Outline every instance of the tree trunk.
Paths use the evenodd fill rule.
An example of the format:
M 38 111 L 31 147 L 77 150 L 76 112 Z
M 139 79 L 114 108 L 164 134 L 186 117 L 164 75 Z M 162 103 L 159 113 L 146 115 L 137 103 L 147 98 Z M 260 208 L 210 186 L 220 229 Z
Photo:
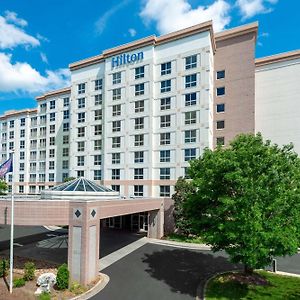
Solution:
M 248 275 L 252 275 L 254 270 L 253 268 L 245 264 L 244 267 L 244 273 Z

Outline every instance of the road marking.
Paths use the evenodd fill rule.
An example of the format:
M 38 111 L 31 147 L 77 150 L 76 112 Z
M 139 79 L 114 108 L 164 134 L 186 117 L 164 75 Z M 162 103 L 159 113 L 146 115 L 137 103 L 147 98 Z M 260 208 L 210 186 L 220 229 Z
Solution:
M 18 243 L 14 243 L 14 246 L 22 247 L 23 245 Z

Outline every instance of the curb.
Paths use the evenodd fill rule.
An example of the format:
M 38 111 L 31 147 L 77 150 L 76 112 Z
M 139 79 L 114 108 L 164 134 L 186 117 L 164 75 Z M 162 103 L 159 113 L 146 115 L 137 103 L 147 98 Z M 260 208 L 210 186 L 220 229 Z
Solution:
M 103 289 L 104 289 L 107 284 L 108 283 L 110 279 L 109 276 L 103 273 L 99 273 L 103 280 L 101 280 L 93 287 L 91 289 L 80 295 L 70 299 L 71 300 L 84 300 L 88 299 L 97 294 Z
M 197 250 L 211 250 L 211 247 L 205 244 L 196 244 L 192 243 L 180 242 L 164 240 L 150 238 L 146 238 L 149 243 L 162 245 L 167 246 L 182 248 Z

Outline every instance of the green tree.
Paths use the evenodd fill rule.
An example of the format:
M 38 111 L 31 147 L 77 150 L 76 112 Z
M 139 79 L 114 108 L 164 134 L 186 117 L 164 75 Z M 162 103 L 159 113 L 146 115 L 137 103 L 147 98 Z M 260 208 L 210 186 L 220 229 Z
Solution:
M 6 194 L 8 187 L 7 183 L 3 180 L 1 178 L 0 181 L 0 195 Z
M 214 151 L 205 149 L 203 156 L 191 162 L 190 173 L 196 192 L 188 197 L 185 208 L 194 230 L 200 233 L 206 242 L 211 245 L 214 251 L 225 250 L 229 255 L 232 262 L 242 262 L 245 266 L 245 271 L 251 273 L 254 268 L 261 268 L 269 264 L 274 256 L 292 255 L 297 252 L 299 244 L 300 220 L 300 160 L 294 151 L 292 145 L 286 145 L 281 148 L 268 141 L 264 142 L 261 135 L 247 135 L 243 134 L 235 138 L 227 149 L 219 147 Z
M 174 201 L 174 209 L 173 213 L 175 225 L 176 229 L 181 233 L 185 235 L 187 235 L 194 232 L 193 231 L 191 225 L 191 223 L 188 217 L 185 212 L 184 207 L 185 202 L 188 197 L 188 195 L 194 192 L 194 188 L 192 184 L 184 178 L 180 176 L 176 183 L 175 188 L 175 193 L 171 196 Z
M 68 182 L 73 180 L 77 178 L 74 177 L 66 177 L 64 180 L 64 182 Z

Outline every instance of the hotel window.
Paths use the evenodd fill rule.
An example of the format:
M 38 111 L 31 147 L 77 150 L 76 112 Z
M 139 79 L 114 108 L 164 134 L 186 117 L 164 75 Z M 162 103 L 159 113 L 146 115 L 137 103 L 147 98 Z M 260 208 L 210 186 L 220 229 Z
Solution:
M 121 88 L 116 88 L 118 89 L 113 89 L 112 92 L 112 100 L 120 100 L 121 98 Z
M 78 123 L 84 123 L 85 121 L 85 112 L 80 112 L 82 113 L 78 113 Z
M 31 194 L 35 194 L 36 192 L 36 186 L 29 186 L 29 193 Z
M 23 140 L 21 141 L 20 142 L 20 149 L 24 149 L 25 147 L 25 141 Z
M 20 174 L 19 177 L 19 182 L 24 182 L 24 174 Z
M 160 136 L 160 145 L 169 145 L 170 143 L 171 137 L 170 133 L 161 133 Z
M 63 136 L 63 144 L 68 144 L 69 142 L 69 136 Z
M 135 152 L 134 153 L 134 163 L 143 163 L 144 161 L 144 152 L 142 151 L 137 151 Z
M 216 112 L 219 113 L 225 112 L 225 104 L 223 103 L 221 104 L 217 104 L 216 108 Z
M 117 132 L 121 131 L 121 121 L 119 120 L 117 121 L 113 121 L 112 124 L 112 132 Z
M 217 121 L 217 125 L 216 128 L 219 129 L 224 129 L 225 127 L 225 121 L 223 120 L 219 121 Z
M 62 151 L 63 149 L 62 154 L 62 156 L 65 157 L 69 156 L 69 148 L 63 148 Z
M 84 137 L 85 135 L 85 127 L 81 127 L 77 128 L 77 137 Z
M 100 109 L 96 110 L 94 112 L 94 120 L 97 121 L 98 120 L 102 120 L 102 110 Z
M 49 158 L 54 158 L 55 156 L 55 149 L 50 149 L 49 152 Z
M 216 140 L 216 144 L 222 146 L 224 146 L 225 142 L 225 138 L 223 137 L 217 137 Z
M 10 131 L 9 134 L 9 138 L 12 139 L 14 138 L 14 131 Z
M 197 115 L 196 112 L 197 111 L 192 111 L 190 112 L 185 112 L 185 123 L 186 125 L 195 124 L 196 122 L 197 117 L 195 116 Z
M 45 171 L 46 167 L 46 163 L 44 162 L 39 162 L 39 172 L 44 171 Z
M 84 177 L 84 171 L 82 170 L 78 170 L 77 173 L 77 177 Z
M 170 179 L 170 168 L 160 168 L 160 179 L 162 180 L 166 180 Z
M 69 123 L 63 123 L 63 132 L 65 132 L 69 131 Z
M 166 75 L 171 73 L 171 62 L 168 62 L 161 64 L 161 76 Z
M 19 166 L 19 171 L 24 171 L 24 163 L 20 163 Z M 24 174 L 23 175 L 24 177 Z
M 95 140 L 94 143 L 94 149 L 95 151 L 103 149 L 102 148 L 102 141 L 100 140 Z
M 45 160 L 46 158 L 46 151 L 44 150 L 40 151 L 39 152 L 39 157 L 41 160 Z
M 36 151 L 31 151 L 30 154 L 30 160 L 36 160 L 37 156 Z
M 142 84 L 136 84 L 135 87 L 135 96 L 143 95 L 145 92 L 145 87 L 144 83 L 140 83 Z
M 142 197 L 143 195 L 143 185 L 134 185 L 134 196 L 138 197 Z
M 78 156 L 77 159 L 77 166 L 84 166 L 85 158 L 84 156 Z
M 160 126 L 161 128 L 170 127 L 171 125 L 171 115 L 163 115 L 165 116 L 161 116 L 160 119 Z
M 45 127 L 40 127 L 40 137 L 42 137 L 46 136 L 46 132 L 47 128 Z
M 189 172 L 189 168 L 187 167 L 185 167 L 184 170 L 184 178 L 187 179 L 191 179 L 190 176 Z
M 184 152 L 184 161 L 188 161 L 196 158 L 196 148 L 191 148 L 189 149 L 185 149 Z
M 49 141 L 49 145 L 51 146 L 55 145 L 55 137 L 50 137 Z M 40 147 L 45 147 L 46 145 L 46 139 L 41 139 L 40 142 Z
M 217 96 L 221 96 L 225 95 L 225 87 L 218 87 L 216 90 L 216 92 Z
M 56 104 L 55 106 L 56 103 L 55 100 L 51 100 L 53 101 L 50 101 L 50 109 L 55 109 Z
M 135 113 L 144 112 L 144 100 L 138 100 L 140 101 L 135 101 Z
M 171 109 L 171 98 L 169 97 L 164 98 L 160 99 L 160 109 L 162 110 L 166 110 Z
M 94 155 L 94 165 L 98 166 L 101 165 L 101 155 Z
M 82 142 L 77 142 L 77 151 L 80 152 L 84 151 L 85 149 L 85 142 L 81 141 Z
M 117 116 L 121 115 L 121 106 L 120 104 L 118 105 L 113 105 L 112 108 L 112 116 Z
M 170 162 L 170 157 L 171 153 L 170 150 L 161 150 L 160 153 L 160 162 Z
M 216 78 L 219 79 L 224 79 L 225 77 L 225 70 L 219 70 L 221 71 L 217 71 L 216 74 Z
M 14 120 L 11 120 L 9 123 L 9 128 L 14 128 Z
M 142 134 L 137 134 L 139 135 L 135 135 L 134 138 L 134 146 L 143 146 L 144 144 L 144 135 Z
M 111 189 L 117 192 L 120 192 L 120 185 L 111 185 Z
M 37 124 L 37 117 L 32 117 L 31 120 L 31 126 L 36 126 Z
M 49 117 L 50 122 L 55 121 L 55 113 L 50 113 L 50 119 Z
M 19 193 L 24 193 L 24 186 L 19 186 Z
M 193 74 L 185 76 L 185 88 L 195 87 L 197 83 L 197 74 Z
M 144 175 L 143 174 L 143 168 L 135 168 L 134 171 L 134 179 L 143 179 Z
M 82 84 L 78 84 L 78 94 L 84 94 L 85 92 L 85 83 L 80 83 Z
M 6 133 L 2 133 L 2 140 L 5 141 L 7 140 L 7 133 L 5 132 Z
M 170 197 L 171 195 L 170 186 L 168 185 L 160 185 L 159 188 L 159 196 L 162 197 Z
M 49 126 L 49 132 L 50 134 L 55 133 L 55 124 L 53 124 Z
M 49 168 L 50 170 L 54 170 L 55 168 L 55 162 L 53 161 L 49 161 Z
M 185 143 L 192 143 L 196 142 L 196 130 L 186 130 L 185 133 Z
M 46 112 L 47 106 L 47 104 L 46 103 L 42 103 L 41 105 L 40 103 L 40 112 L 42 113 Z
M 112 140 L 112 148 L 120 148 L 121 146 L 121 137 L 113 137 Z
M 25 158 L 25 152 L 21 151 L 23 152 L 20 152 L 19 160 L 20 158 L 20 160 L 24 160 Z
M 21 118 L 20 121 L 20 126 L 25 126 L 25 118 Z
M 95 125 L 94 128 L 94 134 L 95 136 L 103 134 L 102 133 L 102 125 Z
M 135 79 L 144 78 L 145 69 L 144 66 L 139 67 L 135 68 Z
M 62 163 L 62 168 L 64 169 L 68 169 L 69 167 L 69 161 L 67 160 L 63 160 Z
M 67 98 L 63 98 L 63 105 L 64 107 L 68 107 L 69 105 L 69 97 L 65 97 Z
M 112 164 L 120 164 L 120 157 L 121 157 L 120 153 L 112 153 Z
M 118 73 L 113 73 L 112 76 L 112 84 L 120 84 L 121 82 L 121 72 L 116 72 Z
M 101 174 L 101 170 L 94 170 L 94 180 L 101 180 L 102 178 Z
M 163 80 L 165 81 L 161 81 L 161 83 L 160 92 L 163 93 L 171 91 L 171 80 Z
M 120 169 L 112 169 L 112 180 L 119 180 L 120 178 Z
M 36 182 L 36 174 L 30 174 L 29 181 L 32 182 Z
M 135 124 L 134 128 L 137 130 L 145 128 L 144 127 L 144 117 L 139 117 L 141 118 L 135 118 Z
M 193 56 L 189 56 L 185 58 L 185 69 L 188 70 L 186 69 L 196 68 L 197 66 L 197 55 L 191 55 Z
M 55 174 L 53 173 L 49 173 L 49 182 L 54 182 Z M 50 188 L 50 187 L 49 186 L 49 188 Z
M 102 105 L 102 94 L 98 94 L 94 96 L 94 102 L 95 106 L 100 105 Z
M 85 108 L 85 98 L 80 98 L 77 100 L 78 104 L 78 109 Z
M 41 117 L 40 115 L 40 123 L 41 125 L 46 124 L 46 115 L 42 115 Z
M 100 90 L 102 90 L 102 79 L 99 79 L 95 80 L 95 91 Z
M 63 110 L 63 119 L 66 120 L 64 119 L 69 119 L 69 110 L 65 110 L 64 112 Z
M 31 140 L 30 143 L 30 149 L 36 149 L 37 147 L 37 140 Z

